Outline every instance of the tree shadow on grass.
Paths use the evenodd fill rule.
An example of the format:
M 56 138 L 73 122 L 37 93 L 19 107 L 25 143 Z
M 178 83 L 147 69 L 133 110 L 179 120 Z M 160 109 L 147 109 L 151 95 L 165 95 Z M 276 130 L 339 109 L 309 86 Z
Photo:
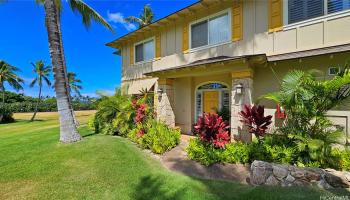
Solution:
M 174 199 L 183 199 L 184 189 L 172 188 L 168 188 L 167 186 L 167 182 L 164 178 L 166 177 L 158 176 L 146 176 L 141 178 L 141 179 L 135 188 L 133 194 L 132 199 L 139 200 L 144 200 L 157 199 L 161 200 Z
M 178 180 L 174 182 L 174 180 L 170 177 L 159 175 L 149 175 L 141 178 L 141 179 L 136 186 L 132 195 L 132 199 L 139 200 L 159 199 L 163 200 L 172 199 L 216 199 L 220 200 L 233 199 L 286 199 L 320 199 L 321 196 L 346 196 L 350 197 L 348 192 L 344 190 L 329 190 L 330 193 L 326 194 L 324 190 L 308 187 L 285 187 L 259 186 L 251 186 L 238 183 L 222 181 L 215 181 L 190 177 L 190 182 L 186 179 L 182 182 Z M 192 181 L 198 182 L 194 184 Z

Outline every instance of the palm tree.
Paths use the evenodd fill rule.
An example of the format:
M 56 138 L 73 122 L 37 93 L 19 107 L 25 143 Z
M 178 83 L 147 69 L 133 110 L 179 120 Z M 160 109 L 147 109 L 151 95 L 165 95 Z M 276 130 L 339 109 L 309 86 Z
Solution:
M 77 75 L 76 74 L 72 72 L 68 72 L 68 79 L 70 90 L 70 92 L 73 91 L 79 96 L 81 96 L 80 89 L 81 91 L 82 87 L 80 84 L 83 82 L 81 80 L 76 78 Z
M 34 113 L 31 119 L 32 122 L 34 120 L 38 110 L 38 106 L 41 99 L 41 95 L 43 83 L 43 80 L 49 86 L 51 86 L 51 83 L 48 77 L 50 75 L 51 71 L 51 67 L 49 66 L 45 66 L 44 62 L 41 60 L 40 60 L 35 63 L 36 64 L 32 63 L 30 64 L 34 67 L 33 72 L 35 72 L 37 76 L 38 77 L 34 78 L 30 85 L 30 87 L 33 87 L 37 82 L 39 86 L 39 91 L 37 103 L 36 104 Z
M 50 53 L 54 73 L 56 98 L 57 98 L 57 105 L 60 118 L 60 141 L 66 143 L 78 141 L 82 139 L 79 133 L 78 133 L 74 118 L 74 114 L 71 102 L 68 79 L 64 55 L 60 19 L 61 5 L 61 1 L 53 0 L 35 0 L 39 3 L 44 5 L 46 26 L 47 30 Z M 86 27 L 90 26 L 92 20 L 101 24 L 113 32 L 112 27 L 92 8 L 81 0 L 68 0 L 68 4 L 72 10 L 81 14 L 83 23 Z
M 16 72 L 20 71 L 18 68 L 9 64 L 4 61 L 0 60 L 0 90 L 2 94 L 2 104 L 1 106 L 3 110 L 5 107 L 5 82 L 6 82 L 13 88 L 18 91 L 18 90 L 23 89 L 22 85 L 20 85 L 24 82 L 17 74 L 16 76 Z M 1 122 L 3 117 L 1 113 L 0 118 L 0 120 Z
M 136 23 L 140 26 L 138 27 L 141 28 L 148 25 L 152 23 L 154 15 L 152 10 L 149 4 L 146 4 L 144 7 L 142 12 L 139 17 L 132 16 L 126 17 L 124 20 L 127 22 L 132 23 Z

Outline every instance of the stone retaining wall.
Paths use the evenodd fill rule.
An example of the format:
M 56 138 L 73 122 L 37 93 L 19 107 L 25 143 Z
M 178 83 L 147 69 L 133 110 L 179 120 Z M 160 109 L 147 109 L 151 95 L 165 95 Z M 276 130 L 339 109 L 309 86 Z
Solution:
M 260 185 L 283 186 L 301 186 L 316 185 L 321 188 L 327 189 L 332 188 L 350 188 L 350 173 L 338 171 L 331 169 L 309 168 L 305 168 L 297 167 L 290 165 L 286 165 L 271 163 L 256 160 L 251 164 L 250 181 L 251 185 Z

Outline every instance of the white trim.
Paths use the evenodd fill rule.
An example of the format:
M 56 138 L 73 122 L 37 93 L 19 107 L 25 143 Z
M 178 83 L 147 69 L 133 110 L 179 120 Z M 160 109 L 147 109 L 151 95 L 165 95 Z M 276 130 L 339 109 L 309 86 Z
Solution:
M 189 52 L 191 52 L 205 49 L 225 44 L 231 43 L 231 38 L 232 32 L 231 11 L 232 13 L 231 8 L 230 8 L 223 10 L 214 14 L 207 16 L 197 20 L 193 21 L 188 24 L 189 36 L 189 41 L 188 39 L 189 45 L 188 43 L 189 48 Z M 191 29 L 192 25 L 203 21 L 207 21 L 209 27 L 209 21 L 212 17 L 213 18 L 226 14 L 228 15 L 228 24 L 229 28 L 228 35 L 229 36 L 227 41 L 224 41 L 219 43 L 213 44 L 209 44 L 209 28 L 208 31 L 208 43 L 207 45 L 199 46 L 201 47 L 192 48 L 192 33 Z
M 337 73 L 340 72 L 340 67 L 338 66 L 331 66 L 333 67 L 329 67 L 328 70 L 328 74 L 329 76 L 333 76 L 337 75 Z M 338 69 L 338 71 L 336 74 L 331 74 L 331 69 L 336 69 L 334 68 Z
M 156 48 L 155 40 L 155 36 L 148 38 L 143 40 L 136 43 L 135 42 L 133 46 L 134 56 L 134 65 L 139 64 L 147 63 L 149 62 L 153 62 L 155 60 Z M 154 51 L 154 58 L 148 60 L 144 60 L 142 61 L 136 62 L 136 46 L 140 44 L 143 44 L 147 42 L 152 41 L 153 39 Z
M 345 10 L 343 11 L 337 12 L 330 14 L 325 14 L 319 17 L 313 18 L 306 20 L 298 22 L 292 23 L 293 24 L 288 24 L 288 1 L 286 1 L 284 8 L 283 22 L 284 22 L 283 30 L 288 30 L 297 28 L 322 22 L 344 17 L 349 16 L 350 16 L 350 9 Z M 327 8 L 326 8 L 324 12 L 327 11 Z
M 224 82 L 218 81 L 207 81 L 199 84 L 195 87 L 194 94 L 194 109 L 195 107 L 194 114 L 194 122 L 196 123 L 198 118 L 197 113 L 197 94 L 198 92 L 201 93 L 201 108 L 203 114 L 203 102 L 204 104 L 203 97 L 203 91 L 219 91 L 219 102 L 218 108 L 219 110 L 222 109 L 222 91 L 231 91 L 230 90 L 230 88 L 228 84 Z M 218 83 L 226 86 L 227 88 L 209 89 L 204 89 L 198 90 L 199 87 L 211 83 Z M 229 104 L 231 103 L 230 100 L 231 101 L 229 97 Z M 229 92 L 229 96 L 230 96 L 230 92 Z

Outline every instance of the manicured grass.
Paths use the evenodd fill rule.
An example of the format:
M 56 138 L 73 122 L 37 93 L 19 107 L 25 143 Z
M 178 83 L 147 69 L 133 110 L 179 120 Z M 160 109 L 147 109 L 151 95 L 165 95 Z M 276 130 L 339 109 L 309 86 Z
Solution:
M 0 125 L 0 199 L 303 199 L 320 199 L 319 195 L 330 195 L 334 194 L 349 195 L 346 190 L 328 191 L 322 191 L 315 188 L 294 188 L 254 187 L 221 181 L 212 181 L 193 178 L 170 172 L 162 167 L 159 162 L 138 149 L 135 145 L 128 140 L 123 138 L 100 135 L 95 135 L 87 129 L 86 123 L 91 111 L 78 112 L 78 118 L 81 124 L 80 132 L 84 137 L 83 141 L 72 144 L 58 144 L 59 133 L 57 115 L 53 113 L 38 113 L 38 121 L 32 122 L 27 122 L 31 114 L 16 114 L 15 117 L 18 121 L 16 123 Z

